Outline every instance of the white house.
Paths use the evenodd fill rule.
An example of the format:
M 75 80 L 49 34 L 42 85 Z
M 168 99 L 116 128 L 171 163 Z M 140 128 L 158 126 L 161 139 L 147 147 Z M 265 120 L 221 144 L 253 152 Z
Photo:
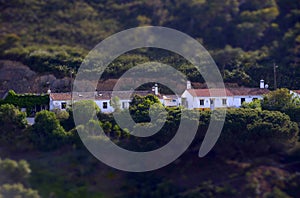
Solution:
M 164 106 L 169 107 L 177 107 L 181 105 L 181 98 L 176 95 L 163 95 L 160 97 L 160 101 Z
M 203 110 L 208 109 L 223 108 L 227 108 L 232 107 L 237 108 L 241 106 L 243 102 L 250 102 L 257 99 L 262 99 L 264 94 L 266 94 L 270 91 L 265 87 L 263 79 L 260 83 L 260 88 L 244 88 L 246 87 L 231 88 L 219 89 L 221 88 L 209 89 L 191 89 L 191 83 L 187 81 L 187 88 L 181 96 L 180 98 L 176 95 L 163 95 L 159 94 L 157 85 L 156 84 L 152 91 L 134 91 L 133 93 L 130 91 L 101 91 L 95 92 L 73 93 L 73 99 L 71 93 L 53 93 L 49 92 L 50 96 L 50 100 L 49 109 L 67 109 L 72 103 L 72 98 L 75 102 L 81 100 L 94 100 L 101 110 L 101 112 L 107 113 L 111 113 L 115 110 L 111 104 L 111 99 L 115 96 L 119 98 L 120 102 L 120 108 L 125 109 L 129 108 L 132 96 L 136 94 L 138 95 L 145 96 L 149 94 L 153 94 L 157 95 L 161 103 L 165 106 L 169 107 L 173 107 L 184 106 L 189 109 L 198 109 Z
M 247 88 L 243 87 L 233 88 L 217 89 L 219 88 L 213 89 L 191 89 L 189 81 L 187 84 L 187 88 L 184 92 L 181 97 L 182 105 L 189 109 L 199 109 L 203 110 L 207 109 L 224 108 L 234 107 L 236 108 L 241 106 L 243 102 L 250 102 L 257 99 L 263 99 L 263 95 L 268 93 L 270 91 L 265 88 L 263 79 L 259 88 Z
M 120 101 L 120 108 L 125 109 L 129 108 L 130 101 L 134 94 L 135 95 L 145 96 L 151 94 L 155 94 L 159 99 L 161 103 L 165 106 L 172 107 L 181 105 L 181 98 L 174 95 L 160 95 L 158 91 L 158 86 L 156 83 L 152 90 L 153 91 L 134 91 L 132 94 L 132 91 L 103 91 L 93 92 L 73 93 L 73 98 L 72 97 L 71 93 L 53 93 L 49 90 L 48 92 L 50 96 L 49 110 L 58 109 L 64 110 L 71 106 L 72 100 L 75 102 L 81 100 L 93 100 L 100 108 L 101 112 L 106 113 L 113 113 L 114 109 L 110 102 L 113 97 L 118 97 Z
M 145 96 L 152 93 L 148 91 L 134 91 L 134 92 L 131 96 L 131 91 L 113 91 L 115 92 L 109 91 L 99 91 L 95 97 L 95 102 L 99 107 L 103 113 L 111 113 L 115 110 L 114 109 L 110 102 L 113 97 L 118 97 L 120 101 L 120 105 L 119 103 L 121 109 L 127 109 L 129 108 L 129 104 L 133 95 L 138 95 Z
M 294 97 L 300 97 L 300 90 L 290 90 L 290 93 L 293 94 Z
M 65 109 L 71 106 L 72 97 L 71 93 L 50 93 L 49 98 L 49 110 L 58 109 L 64 110 Z
M 225 89 L 189 89 L 185 90 L 181 97 L 182 105 L 189 109 L 203 109 L 201 110 L 208 109 L 221 108 L 228 107 L 233 105 L 233 96 L 229 90 Z
M 270 92 L 269 91 L 268 89 L 258 88 L 249 88 L 242 87 L 238 88 L 228 88 L 229 92 L 232 94 L 233 98 L 233 105 L 232 103 L 231 107 L 240 107 L 244 101 L 245 102 L 248 103 L 253 101 L 254 100 L 259 99 L 259 100 L 263 99 L 263 95 L 264 95 Z
M 111 104 L 111 99 L 116 96 L 120 99 L 120 108 L 122 109 L 129 108 L 129 104 L 131 101 L 130 97 L 131 93 L 131 91 L 114 91 L 116 92 L 108 91 L 101 91 L 97 92 L 91 92 L 77 93 L 73 93 L 73 99 L 71 93 L 50 93 L 50 99 L 49 110 L 58 109 L 64 110 L 71 106 L 72 102 L 72 98 L 74 102 L 81 100 L 93 100 L 99 107 L 103 113 L 111 113 L 115 110 L 114 109 Z M 133 95 L 137 94 L 138 95 L 145 96 L 152 93 L 153 92 L 145 91 L 134 91 Z

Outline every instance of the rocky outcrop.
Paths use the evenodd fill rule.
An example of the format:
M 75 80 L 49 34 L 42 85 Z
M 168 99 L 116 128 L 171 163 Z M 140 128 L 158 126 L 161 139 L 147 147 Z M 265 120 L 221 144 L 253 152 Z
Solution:
M 12 89 L 17 93 L 46 93 L 49 87 L 53 92 L 66 92 L 70 91 L 70 78 L 66 77 L 61 79 L 56 78 L 53 74 L 45 74 L 41 75 L 33 71 L 27 66 L 19 62 L 13 61 L 4 60 L 0 60 L 0 90 L 8 90 Z

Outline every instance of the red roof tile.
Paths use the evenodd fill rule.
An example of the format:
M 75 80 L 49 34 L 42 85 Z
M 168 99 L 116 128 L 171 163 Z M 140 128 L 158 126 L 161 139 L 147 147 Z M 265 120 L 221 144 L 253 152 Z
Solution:
M 191 89 L 187 91 L 193 96 L 196 97 L 208 97 L 212 96 L 215 97 L 234 96 L 259 95 L 263 95 L 269 93 L 269 90 L 267 89 L 253 88 L 248 88 L 241 87 L 237 88 L 233 88 L 217 89 Z
M 71 93 L 50 93 L 50 98 L 53 100 L 71 100 L 72 98 Z
M 191 89 L 187 91 L 193 96 L 196 97 L 211 97 L 209 96 L 219 97 L 232 96 L 232 93 L 227 89 Z
M 138 95 L 145 96 L 152 93 L 153 92 L 147 91 L 134 91 L 130 98 L 130 91 L 115 91 L 113 96 L 112 94 L 114 92 L 110 91 L 100 91 L 95 94 L 94 92 L 87 92 L 77 93 L 73 93 L 73 99 L 76 100 L 109 100 L 114 96 L 118 96 L 121 99 L 125 99 L 132 98 L 133 95 Z M 50 93 L 50 98 L 53 100 L 59 100 L 63 101 L 68 100 L 72 100 L 72 94 L 70 93 Z
M 235 96 L 240 96 L 257 95 L 262 95 L 266 94 L 270 92 L 268 89 L 254 88 L 250 88 L 241 87 L 237 88 L 228 88 L 229 91 Z
M 298 94 L 300 94 L 300 90 L 294 90 L 292 91 Z

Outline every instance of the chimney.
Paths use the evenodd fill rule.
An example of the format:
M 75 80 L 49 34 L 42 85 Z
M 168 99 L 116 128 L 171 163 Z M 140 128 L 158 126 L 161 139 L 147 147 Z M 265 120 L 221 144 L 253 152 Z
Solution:
M 260 80 L 260 88 L 263 89 L 265 88 L 264 81 L 265 80 Z
M 191 89 L 191 81 L 187 81 L 187 87 L 185 88 L 190 89 Z
M 158 85 L 156 83 L 154 89 L 155 95 L 158 95 Z

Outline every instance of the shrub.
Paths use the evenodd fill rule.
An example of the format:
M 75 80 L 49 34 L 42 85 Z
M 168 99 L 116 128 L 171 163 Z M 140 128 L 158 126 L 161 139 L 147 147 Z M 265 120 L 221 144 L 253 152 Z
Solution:
M 59 123 L 59 121 L 56 117 L 56 115 L 52 112 L 44 110 L 45 111 L 38 112 L 36 115 L 35 119 L 35 123 L 32 127 L 30 131 L 30 138 L 33 143 L 38 149 L 43 150 L 52 150 L 57 148 L 67 142 L 68 135 L 63 128 Z

